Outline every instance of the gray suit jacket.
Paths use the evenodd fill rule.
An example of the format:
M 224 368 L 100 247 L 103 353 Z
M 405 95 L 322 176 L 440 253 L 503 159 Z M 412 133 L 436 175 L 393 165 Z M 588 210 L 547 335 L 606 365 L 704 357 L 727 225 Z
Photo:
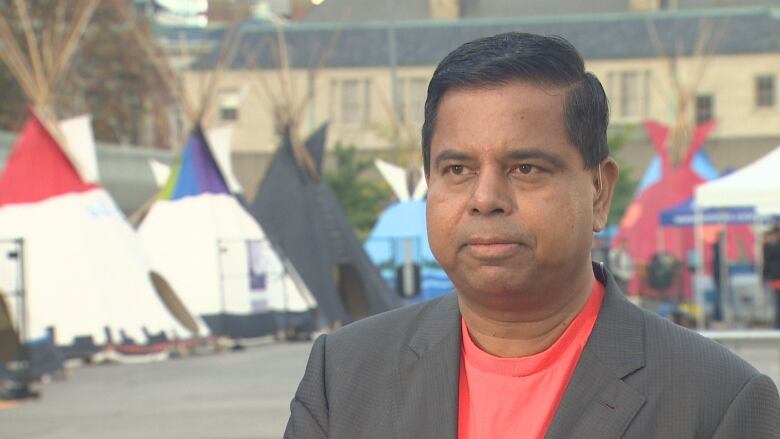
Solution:
M 546 436 L 559 439 L 578 438 L 692 438 L 747 439 L 780 438 L 780 401 L 775 383 L 720 345 L 636 307 L 625 299 L 608 273 L 596 264 L 594 269 L 601 282 L 608 286 L 598 319 Z M 419 305 L 403 308 L 357 322 L 316 340 L 303 378 L 292 402 L 285 438 L 456 439 L 457 433 L 459 358 L 461 337 L 459 308 L 455 295 L 451 294 Z

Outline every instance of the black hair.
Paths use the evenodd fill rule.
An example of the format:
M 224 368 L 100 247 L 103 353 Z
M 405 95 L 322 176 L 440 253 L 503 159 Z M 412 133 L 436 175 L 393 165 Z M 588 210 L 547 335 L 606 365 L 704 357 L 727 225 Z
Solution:
M 448 90 L 509 84 L 514 81 L 526 81 L 539 84 L 565 87 L 567 90 L 564 103 L 565 123 L 569 138 L 578 149 L 587 169 L 592 169 L 609 155 L 606 133 L 609 117 L 607 98 L 600 82 L 593 74 L 585 71 L 583 59 L 574 47 L 565 39 L 555 36 L 545 36 L 516 32 L 510 32 L 475 40 L 462 45 L 447 55 L 437 67 L 429 84 L 422 130 L 422 143 L 425 174 L 430 172 L 430 145 L 435 128 L 439 102 Z

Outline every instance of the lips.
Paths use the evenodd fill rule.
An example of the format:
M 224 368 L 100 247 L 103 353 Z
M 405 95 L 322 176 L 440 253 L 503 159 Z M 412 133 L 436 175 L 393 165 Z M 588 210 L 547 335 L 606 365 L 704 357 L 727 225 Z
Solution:
M 466 252 L 471 256 L 477 259 L 490 260 L 504 259 L 512 256 L 518 252 L 522 247 L 522 243 L 502 238 L 489 238 L 475 238 L 469 239 L 463 247 Z

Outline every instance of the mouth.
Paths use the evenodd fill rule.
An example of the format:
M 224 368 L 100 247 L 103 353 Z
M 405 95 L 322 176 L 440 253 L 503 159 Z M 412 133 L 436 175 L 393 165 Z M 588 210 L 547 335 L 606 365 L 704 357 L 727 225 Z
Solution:
M 508 258 L 520 251 L 523 246 L 520 242 L 505 239 L 495 238 L 477 238 L 469 240 L 463 247 L 468 254 L 476 259 L 483 260 L 496 260 Z

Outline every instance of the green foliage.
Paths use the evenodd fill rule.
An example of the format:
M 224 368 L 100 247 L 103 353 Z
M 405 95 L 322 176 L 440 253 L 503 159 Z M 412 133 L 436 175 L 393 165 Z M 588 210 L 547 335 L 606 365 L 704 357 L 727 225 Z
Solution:
M 613 196 L 611 208 L 609 216 L 609 225 L 618 224 L 621 220 L 626 210 L 633 199 L 638 182 L 632 178 L 633 169 L 625 163 L 618 160 L 616 156 L 628 142 L 634 130 L 634 126 L 630 126 L 613 131 L 608 134 L 608 143 L 611 156 L 617 161 L 620 168 L 620 175 Z
M 359 238 L 363 240 L 367 238 L 377 219 L 379 214 L 386 206 L 392 195 L 390 188 L 383 182 L 372 181 L 363 174 L 373 166 L 372 161 L 358 158 L 355 146 L 344 147 L 338 142 L 333 152 L 335 160 L 335 170 L 324 172 L 324 179 L 331 186 L 343 207 L 346 211 L 350 222 L 355 229 Z

